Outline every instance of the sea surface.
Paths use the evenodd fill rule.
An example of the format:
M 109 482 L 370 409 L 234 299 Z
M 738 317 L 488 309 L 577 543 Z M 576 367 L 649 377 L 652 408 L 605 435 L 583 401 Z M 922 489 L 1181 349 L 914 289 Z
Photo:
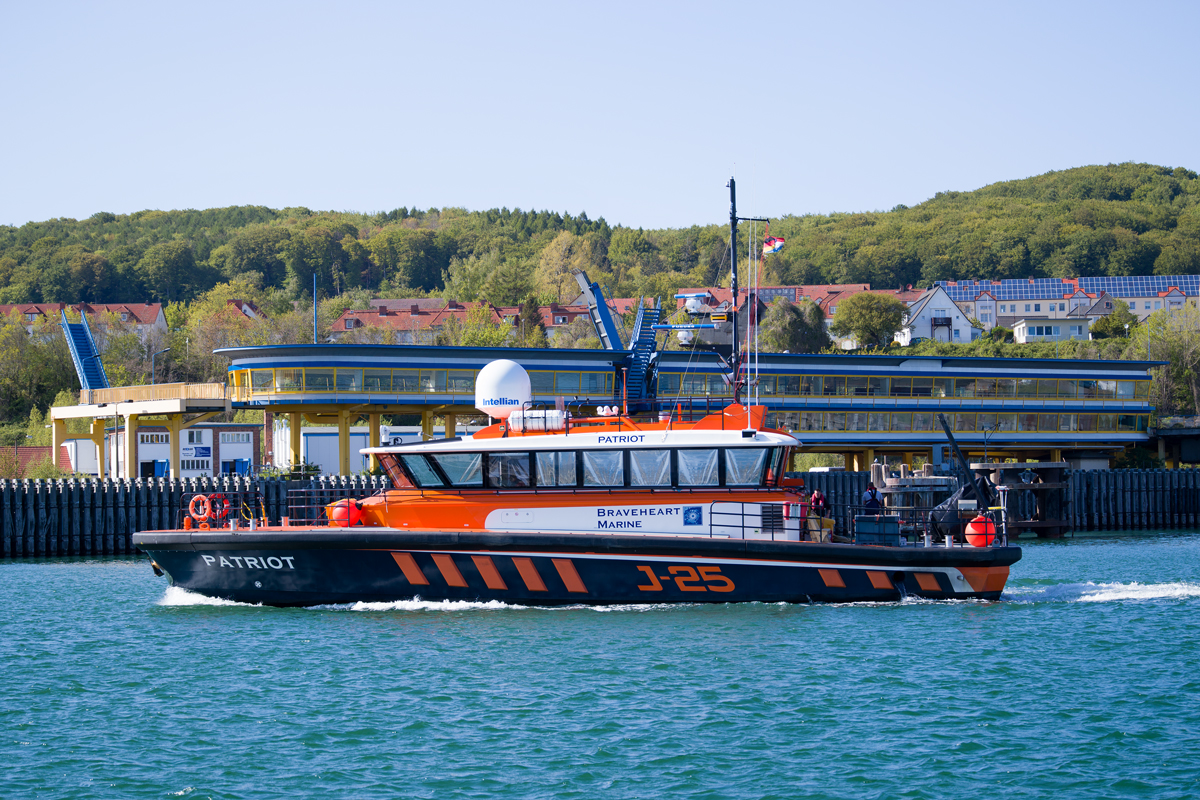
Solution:
M 420 603 L 281 609 L 223 603 L 172 589 L 139 559 L 71 559 L 0 564 L 0 798 L 635 798 L 1200 798 L 1200 532 L 1098 535 L 1052 543 L 1023 541 L 1024 551 L 1002 602 L 922 602 L 828 606 L 751 605 L 541 609 L 490 604 Z

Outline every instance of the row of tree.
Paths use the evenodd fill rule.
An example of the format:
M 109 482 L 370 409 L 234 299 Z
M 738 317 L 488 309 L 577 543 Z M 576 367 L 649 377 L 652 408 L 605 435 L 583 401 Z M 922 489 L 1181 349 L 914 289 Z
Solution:
M 570 271 L 583 268 L 615 296 L 670 297 L 679 287 L 727 285 L 730 258 L 726 228 L 716 225 L 651 231 L 618 227 L 580 215 L 514 210 L 408 209 L 376 214 L 317 212 L 304 208 L 239 207 L 198 211 L 146 211 L 123 215 L 101 212 L 86 220 L 58 219 L 16 227 L 0 226 L 0 302 L 124 302 L 193 300 L 224 281 L 239 280 L 260 287 L 268 304 L 279 309 L 310 295 L 315 276 L 319 296 L 331 297 L 361 288 L 382 297 L 412 296 L 414 292 L 511 306 L 535 294 L 542 302 L 568 300 L 578 294 Z M 763 284 L 870 283 L 877 288 L 930 284 L 934 280 L 1200 273 L 1200 180 L 1192 170 L 1129 163 L 1086 167 L 991 185 L 972 192 L 944 192 L 913 208 L 899 206 L 887 212 L 790 216 L 772 222 L 772 232 L 788 239 L 786 248 L 759 265 Z M 739 269 L 748 273 L 751 263 L 739 253 Z

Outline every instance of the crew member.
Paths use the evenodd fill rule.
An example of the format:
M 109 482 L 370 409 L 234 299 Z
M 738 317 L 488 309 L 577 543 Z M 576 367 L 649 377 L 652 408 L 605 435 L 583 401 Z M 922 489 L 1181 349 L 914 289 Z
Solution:
M 810 510 L 811 514 L 819 518 L 827 517 L 829 513 L 829 505 L 823 493 L 818 489 L 814 489 L 810 499 Z
M 883 507 L 882 497 L 879 493 L 872 481 L 867 485 L 867 489 L 862 496 L 862 505 L 867 512 L 878 511 Z

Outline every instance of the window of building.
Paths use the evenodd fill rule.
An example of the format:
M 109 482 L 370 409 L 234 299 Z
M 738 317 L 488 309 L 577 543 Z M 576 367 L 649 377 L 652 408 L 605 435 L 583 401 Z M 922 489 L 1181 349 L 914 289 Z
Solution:
M 1145 301 L 1144 306 L 1145 310 L 1149 310 L 1151 309 L 1151 305 L 1149 301 Z
M 554 324 L 568 324 L 568 317 L 564 315 L 560 316 L 556 315 L 553 319 Z
M 222 444 L 239 443 L 251 443 L 252 434 L 248 432 L 222 432 L 220 440 Z
M 954 329 L 953 334 L 953 338 L 957 339 L 960 338 L 960 333 L 959 329 Z
M 1154 303 L 1154 307 L 1156 310 L 1161 308 L 1161 301 L 1155 301 Z
M 143 444 L 163 444 L 168 443 L 168 434 L 164 433 L 141 433 L 139 436 L 139 442 Z
M 121 315 L 121 320 L 124 321 L 128 321 L 130 315 L 126 312 L 122 312 Z
M 1034 304 L 1034 311 L 1036 312 L 1040 312 L 1041 310 L 1041 304 Z
M 189 429 L 187 432 L 187 444 L 203 444 L 204 440 L 203 431 L 199 430 Z
M 1031 310 L 1031 305 L 1026 303 L 1024 308 L 1025 312 L 1030 312 Z

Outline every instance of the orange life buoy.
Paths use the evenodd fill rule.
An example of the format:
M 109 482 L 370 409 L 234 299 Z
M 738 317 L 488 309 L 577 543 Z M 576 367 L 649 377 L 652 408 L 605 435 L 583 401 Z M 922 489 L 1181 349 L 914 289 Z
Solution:
M 189 505 L 189 513 L 196 521 L 201 522 L 206 520 L 210 517 L 211 508 L 208 497 L 201 494 L 196 494 L 192 499 Z
M 230 509 L 230 505 L 225 495 L 221 493 L 215 493 L 207 496 L 209 507 L 209 518 L 216 521 L 223 520 L 228 514 Z

